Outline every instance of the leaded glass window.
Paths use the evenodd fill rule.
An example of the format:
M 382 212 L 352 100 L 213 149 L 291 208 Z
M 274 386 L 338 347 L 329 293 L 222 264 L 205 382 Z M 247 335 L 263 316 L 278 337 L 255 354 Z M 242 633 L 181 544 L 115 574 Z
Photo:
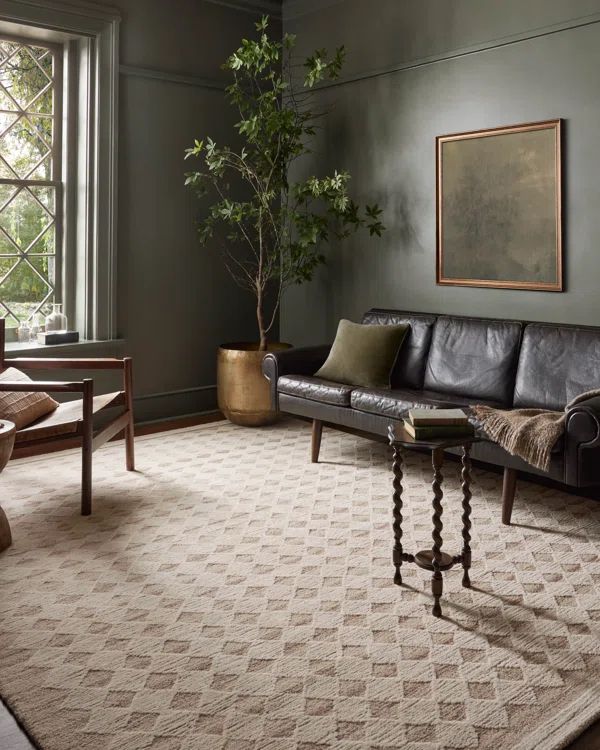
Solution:
M 60 301 L 61 195 L 61 57 L 59 47 L 0 37 L 0 316 L 6 319 L 7 328 L 16 328 L 21 320 L 31 319 L 36 313 L 46 314 L 52 302 Z

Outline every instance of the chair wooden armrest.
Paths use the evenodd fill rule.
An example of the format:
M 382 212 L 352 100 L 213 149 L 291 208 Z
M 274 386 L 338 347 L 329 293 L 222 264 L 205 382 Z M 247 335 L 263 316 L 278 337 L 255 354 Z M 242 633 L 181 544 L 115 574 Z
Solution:
M 127 471 L 134 471 L 133 361 L 131 357 L 117 358 L 72 358 L 17 357 L 6 359 L 5 354 L 5 320 L 0 317 L 0 373 L 12 366 L 16 368 L 46 370 L 69 369 L 98 370 L 121 370 L 122 386 L 119 391 L 94 397 L 94 382 L 92 378 L 84 378 L 80 381 L 0 381 L 0 392 L 35 392 L 80 393 L 82 397 L 59 404 L 55 411 L 18 431 L 17 440 L 21 444 L 14 449 L 17 455 L 27 455 L 27 448 L 33 446 L 34 450 L 46 446 L 56 448 L 62 440 L 65 444 L 75 439 L 82 449 L 82 476 L 81 515 L 90 515 L 92 507 L 92 453 L 109 440 L 123 431 L 125 439 Z M 95 430 L 93 417 L 105 411 L 107 421 L 99 417 Z M 114 407 L 119 408 L 120 413 L 113 417 L 107 412 Z
M 0 392 L 85 392 L 85 380 L 83 381 L 75 381 L 71 382 L 63 381 L 20 381 L 16 382 L 4 381 L 0 381 Z
M 122 359 L 112 358 L 82 358 L 78 359 L 60 358 L 31 358 L 17 357 L 15 358 L 5 359 L 5 366 L 13 366 L 24 369 L 118 369 L 122 370 L 125 366 L 125 362 L 132 358 L 126 357 Z

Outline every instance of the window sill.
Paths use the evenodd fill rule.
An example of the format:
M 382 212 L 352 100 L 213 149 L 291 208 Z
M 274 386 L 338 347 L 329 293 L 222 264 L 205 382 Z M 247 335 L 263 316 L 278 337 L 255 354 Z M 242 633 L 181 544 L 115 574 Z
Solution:
M 109 356 L 120 357 L 124 356 L 125 339 L 113 339 L 111 340 L 85 340 L 74 343 L 46 345 L 31 343 L 10 342 L 5 345 L 5 351 L 6 359 L 22 356 L 47 357 L 75 355 L 79 357 L 102 357 Z

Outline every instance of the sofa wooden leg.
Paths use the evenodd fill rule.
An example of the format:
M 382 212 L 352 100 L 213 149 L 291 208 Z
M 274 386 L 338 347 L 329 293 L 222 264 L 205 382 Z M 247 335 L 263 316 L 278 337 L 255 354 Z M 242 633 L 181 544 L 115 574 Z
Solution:
M 314 419 L 312 425 L 311 457 L 312 463 L 317 463 L 319 459 L 320 448 L 322 435 L 322 430 L 323 426 L 322 421 Z
M 505 467 L 504 472 L 502 498 L 502 523 L 506 525 L 510 525 L 513 506 L 515 496 L 517 475 L 516 470 L 511 468 Z

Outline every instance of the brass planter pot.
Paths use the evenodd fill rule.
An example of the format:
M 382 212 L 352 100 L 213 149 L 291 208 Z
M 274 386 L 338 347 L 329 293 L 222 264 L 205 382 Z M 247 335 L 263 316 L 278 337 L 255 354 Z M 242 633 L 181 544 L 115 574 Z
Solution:
M 247 426 L 261 426 L 270 424 L 276 421 L 278 414 L 271 409 L 270 385 L 262 373 L 262 360 L 267 352 L 258 350 L 258 343 L 233 343 L 220 346 L 218 350 L 217 363 L 217 375 L 218 405 L 225 417 L 235 424 Z M 268 351 L 279 351 L 290 348 L 289 344 L 274 342 L 268 344 Z

